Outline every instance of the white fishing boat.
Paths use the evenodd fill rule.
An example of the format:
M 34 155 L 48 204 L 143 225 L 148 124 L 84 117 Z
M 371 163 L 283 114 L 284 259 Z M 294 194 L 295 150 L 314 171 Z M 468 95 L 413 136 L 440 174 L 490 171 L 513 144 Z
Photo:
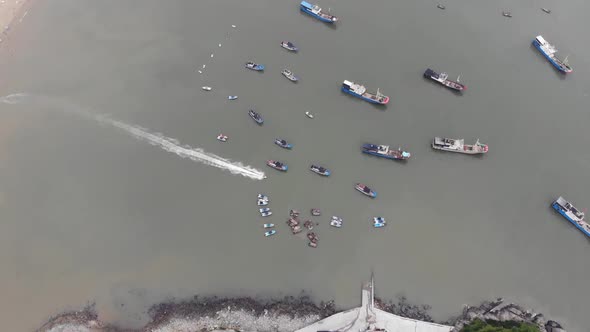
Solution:
M 276 230 L 272 229 L 274 230 L 272 230 L 265 232 L 265 237 L 268 237 L 273 235 L 276 234 Z
M 205 91 L 211 91 L 212 89 L 212 88 L 208 86 L 204 86 L 201 88 Z
M 275 225 L 271 223 L 267 223 L 262 226 L 265 228 L 273 228 Z
M 260 199 L 257 201 L 257 205 L 260 206 L 267 206 L 269 202 L 268 200 L 264 200 Z
M 225 134 L 220 134 L 217 136 L 217 140 L 221 141 L 222 142 L 226 142 L 228 140 L 228 136 L 224 135 Z
M 314 117 L 314 115 L 308 111 L 306 111 L 305 114 L 307 117 L 313 119 Z
M 488 146 L 479 142 L 478 139 L 475 144 L 472 145 L 464 144 L 464 139 L 455 139 L 447 138 L 435 137 L 432 142 L 432 148 L 434 149 L 452 152 L 467 154 L 484 154 L 488 152 Z

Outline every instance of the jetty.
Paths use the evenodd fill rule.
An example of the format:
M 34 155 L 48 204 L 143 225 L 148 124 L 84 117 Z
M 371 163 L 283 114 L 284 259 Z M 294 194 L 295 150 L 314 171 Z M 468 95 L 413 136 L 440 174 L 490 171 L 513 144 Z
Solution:
M 330 332 L 334 331 L 343 332 L 382 332 L 386 331 L 397 332 L 448 332 L 452 331 L 453 327 L 429 322 L 406 318 L 375 308 L 374 301 L 374 282 L 372 277 L 371 281 L 363 285 L 361 295 L 361 306 L 356 308 L 335 314 L 312 324 L 296 331 L 297 332 Z

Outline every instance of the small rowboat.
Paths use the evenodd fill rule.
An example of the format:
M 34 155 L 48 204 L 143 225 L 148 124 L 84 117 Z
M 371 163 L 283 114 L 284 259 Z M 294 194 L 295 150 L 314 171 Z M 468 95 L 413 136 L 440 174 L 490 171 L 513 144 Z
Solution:
M 275 144 L 283 148 L 288 149 L 292 149 L 293 146 L 285 140 L 280 138 L 278 138 L 274 140 Z
M 307 117 L 313 119 L 314 117 L 314 115 L 308 111 L 306 111 L 305 114 Z
M 320 209 L 314 208 L 312 209 L 311 210 L 311 215 L 314 216 L 320 216 L 321 214 L 321 213 Z
M 297 52 L 298 50 L 298 49 L 293 43 L 286 41 L 282 41 L 281 44 L 282 47 L 288 50 L 293 52 Z
M 261 64 L 257 64 L 253 62 L 247 62 L 245 65 L 246 68 L 256 71 L 263 71 L 265 68 L 265 66 Z
M 271 223 L 266 223 L 268 224 L 264 224 L 263 227 L 266 228 L 273 228 L 275 225 Z
M 268 237 L 273 235 L 276 234 L 276 230 L 272 229 L 274 230 L 272 230 L 265 232 L 265 237 Z
M 212 88 L 208 86 L 204 86 L 201 88 L 205 91 L 211 91 L 212 89 Z
M 377 193 L 372 190 L 372 189 L 365 185 L 360 183 L 358 183 L 355 185 L 355 189 L 360 192 L 369 197 L 374 198 L 377 196 Z
M 232 96 L 228 96 L 228 100 L 236 100 L 238 97 L 239 96 L 233 95 Z
M 221 134 L 217 136 L 217 140 L 221 141 L 222 142 L 226 142 L 228 138 L 229 137 L 223 134 Z

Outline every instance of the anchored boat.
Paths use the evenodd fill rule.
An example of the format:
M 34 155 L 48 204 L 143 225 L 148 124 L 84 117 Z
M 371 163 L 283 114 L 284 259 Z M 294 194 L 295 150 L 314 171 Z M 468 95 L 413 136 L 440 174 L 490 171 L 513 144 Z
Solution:
M 359 183 L 358 182 L 355 186 L 355 189 L 360 192 L 369 197 L 374 198 L 377 196 L 377 193 L 367 186 L 363 184 Z
M 424 73 L 424 77 L 427 78 L 431 79 L 451 89 L 458 91 L 463 91 L 467 89 L 467 86 L 460 83 L 459 82 L 459 78 L 458 76 L 457 81 L 453 81 L 448 79 L 448 74 L 444 72 L 440 74 L 428 68 Z
M 264 200 L 268 201 L 269 199 L 267 195 L 263 194 L 258 194 L 258 196 L 257 196 L 259 200 Z
M 385 226 L 386 224 L 386 222 L 384 218 L 382 217 L 374 217 L 373 220 L 373 226 L 376 228 L 380 228 Z
M 288 79 L 293 82 L 298 82 L 299 78 L 293 74 L 294 73 L 287 69 L 285 69 L 282 71 L 282 75 L 283 75 Z
M 261 64 L 257 64 L 253 62 L 247 62 L 245 65 L 246 68 L 256 71 L 263 71 L 265 68 L 265 66 Z
M 273 228 L 275 225 L 271 223 L 267 223 L 262 226 L 265 228 Z
M 539 34 L 532 42 L 532 43 L 556 69 L 563 73 L 571 73 L 573 70 L 571 66 L 567 63 L 567 57 L 563 60 L 558 59 L 556 55 L 557 50 L 554 46 L 550 44 Z
M 228 100 L 236 100 L 238 97 L 239 96 L 233 95 L 232 96 L 228 96 Z
M 321 210 L 317 208 L 312 208 L 310 212 L 312 216 L 320 216 L 321 214 Z
M 300 9 L 301 11 L 310 15 L 318 19 L 323 22 L 330 23 L 334 23 L 338 21 L 338 18 L 330 14 L 326 13 L 317 5 L 313 5 L 303 0 L 300 4 Z
M 260 206 L 267 206 L 269 202 L 267 201 L 269 200 L 264 200 L 260 199 L 257 201 L 257 205 Z
M 297 52 L 298 50 L 298 48 L 292 43 L 288 41 L 282 41 L 281 44 L 282 47 L 292 52 Z
M 389 101 L 389 97 L 381 94 L 378 89 L 376 94 L 370 93 L 366 91 L 366 87 L 362 85 L 346 80 L 342 84 L 341 90 L 344 92 L 374 104 L 386 105 Z
M 368 154 L 388 159 L 397 160 L 406 160 L 410 158 L 411 154 L 408 152 L 404 151 L 399 148 L 396 150 L 390 148 L 390 146 L 385 145 L 365 144 L 362 147 L 362 152 Z
M 270 160 L 269 159 L 266 163 L 268 166 L 277 170 L 285 172 L 288 170 L 288 166 L 278 161 Z
M 261 115 L 253 110 L 249 110 L 248 114 L 257 124 L 261 125 L 265 122 L 264 121 Z
M 584 220 L 585 214 L 574 207 L 571 203 L 560 196 L 552 203 L 552 207 L 565 218 L 583 233 L 590 238 L 590 224 Z
M 310 168 L 311 171 L 319 175 L 326 176 L 330 176 L 331 172 L 327 169 L 321 166 L 313 165 L 311 165 Z
M 274 140 L 275 144 L 283 148 L 288 149 L 292 149 L 293 146 L 285 140 L 280 138 L 278 138 Z
M 222 142 L 226 142 L 228 138 L 229 137 L 223 134 L 219 134 L 217 137 L 217 141 L 218 140 Z
M 273 235 L 276 234 L 276 230 L 272 229 L 274 230 L 272 230 L 265 232 L 265 237 L 268 237 Z
M 432 144 L 432 148 L 439 150 L 462 153 L 467 154 L 484 154 L 488 152 L 488 146 L 479 142 L 478 139 L 475 144 L 472 145 L 464 144 L 464 139 L 454 139 L 448 138 L 434 137 Z

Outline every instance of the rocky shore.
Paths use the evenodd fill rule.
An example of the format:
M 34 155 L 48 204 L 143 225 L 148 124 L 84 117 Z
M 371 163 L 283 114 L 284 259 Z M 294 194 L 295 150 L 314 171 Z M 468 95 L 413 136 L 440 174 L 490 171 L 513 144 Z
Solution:
M 266 300 L 257 300 L 249 297 L 231 298 L 203 297 L 196 296 L 189 300 L 160 303 L 153 306 L 149 309 L 150 321 L 146 326 L 136 330 L 123 329 L 100 321 L 93 305 L 79 311 L 63 313 L 53 318 L 36 331 L 41 332 L 92 332 L 97 331 L 120 332 L 180 332 L 226 330 L 243 331 L 254 331 L 291 332 L 334 314 L 338 311 L 333 301 L 315 303 L 307 296 L 294 297 L 288 296 L 282 299 Z M 545 319 L 543 315 L 529 311 L 513 303 L 505 304 L 500 298 L 498 300 L 484 302 L 478 306 L 466 306 L 461 314 L 441 324 L 455 326 L 454 331 L 459 331 L 467 324 L 475 319 L 506 321 L 521 321 L 533 323 L 539 326 L 542 332 L 565 332 L 559 323 Z M 430 322 L 434 321 L 429 312 L 430 306 L 410 303 L 406 297 L 400 296 L 393 302 L 375 298 L 375 306 L 383 310 L 401 316 Z

